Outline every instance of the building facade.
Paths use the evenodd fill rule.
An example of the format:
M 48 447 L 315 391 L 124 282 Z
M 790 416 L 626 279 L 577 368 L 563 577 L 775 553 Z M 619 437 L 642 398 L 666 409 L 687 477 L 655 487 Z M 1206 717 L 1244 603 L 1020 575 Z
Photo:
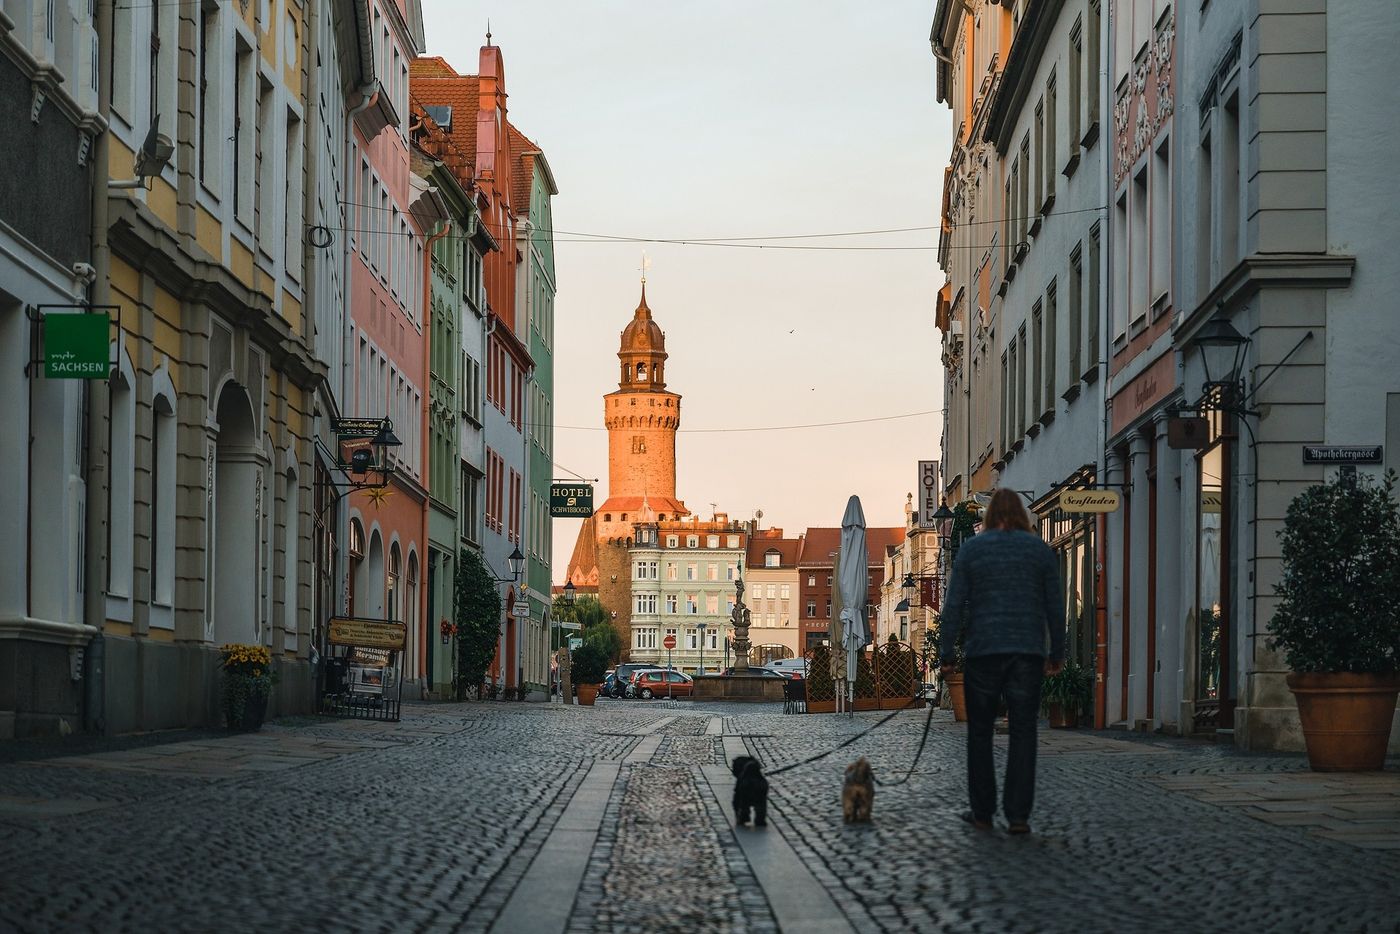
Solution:
M 798 590 L 803 652 L 830 640 L 834 595 L 833 591 L 835 570 L 841 539 L 841 529 L 837 527 L 808 527 L 804 533 L 802 548 L 798 556 L 799 586 Z M 887 546 L 900 546 L 905 534 L 904 528 L 872 527 L 866 529 L 868 588 L 865 612 L 873 633 L 875 629 L 884 581 L 885 565 L 884 557 Z
M 802 651 L 801 628 L 801 588 L 797 564 L 804 537 L 786 538 L 782 528 L 758 529 L 755 522 L 751 527 L 745 573 L 746 590 L 745 601 L 751 612 L 750 640 L 751 646 L 750 663 L 763 664 L 776 659 L 797 657 Z
M 732 616 L 737 595 L 735 584 L 743 575 L 749 530 L 721 513 L 709 521 L 689 519 L 650 520 L 649 506 L 643 506 L 643 520 L 635 526 L 629 551 L 631 572 L 630 661 L 668 664 L 665 636 L 674 636 L 678 645 L 669 655 L 671 665 L 688 672 L 716 670 L 732 662 L 728 648 L 733 637 Z

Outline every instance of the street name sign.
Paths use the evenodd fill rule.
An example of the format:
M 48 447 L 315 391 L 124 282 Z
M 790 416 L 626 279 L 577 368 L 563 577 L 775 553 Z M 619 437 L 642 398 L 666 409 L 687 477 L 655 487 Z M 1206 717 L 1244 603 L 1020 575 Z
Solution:
M 110 348 L 111 332 L 111 319 L 106 313 L 51 314 L 43 318 L 44 374 L 46 378 L 69 379 L 108 379 L 112 365 Z
M 552 483 L 550 490 L 550 514 L 552 518 L 587 518 L 593 515 L 593 489 L 590 483 Z
M 329 620 L 327 638 L 329 643 L 336 645 L 393 650 L 402 650 L 406 642 L 406 626 L 403 622 L 349 617 L 334 617 Z
M 570 637 L 568 641 L 569 650 L 572 652 L 582 647 L 583 641 L 582 637 Z
M 1383 459 L 1383 446 L 1319 446 L 1303 445 L 1303 462 L 1310 464 L 1380 464 Z
M 1084 490 L 1071 490 L 1061 491 L 1059 499 L 1059 508 L 1065 512 L 1080 513 L 1105 513 L 1117 511 L 1120 504 L 1120 495 L 1117 491 L 1096 489 Z

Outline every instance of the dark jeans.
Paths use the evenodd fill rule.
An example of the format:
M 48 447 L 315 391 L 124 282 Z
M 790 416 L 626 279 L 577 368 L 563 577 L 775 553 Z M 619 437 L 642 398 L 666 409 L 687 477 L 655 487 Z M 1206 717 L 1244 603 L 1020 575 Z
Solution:
M 1009 746 L 1003 798 L 1003 814 L 1009 823 L 1028 821 L 1034 800 L 1037 724 L 1045 660 L 1042 656 L 1026 654 L 1001 654 L 967 658 L 965 664 L 965 696 L 968 722 L 967 737 L 967 760 L 969 799 L 973 816 L 989 821 L 996 811 L 996 781 L 992 748 L 995 718 L 1000 700 L 1005 697 L 1009 727 Z

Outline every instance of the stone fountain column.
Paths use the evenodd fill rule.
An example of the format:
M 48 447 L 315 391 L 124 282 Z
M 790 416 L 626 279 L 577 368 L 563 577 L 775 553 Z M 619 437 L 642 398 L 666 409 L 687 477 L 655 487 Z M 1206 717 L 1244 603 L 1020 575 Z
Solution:
M 750 648 L 749 631 L 751 615 L 743 600 L 744 583 L 741 577 L 736 582 L 736 603 L 731 619 L 735 634 L 731 644 L 734 655 L 733 669 L 736 674 L 745 673 L 749 670 L 749 652 Z

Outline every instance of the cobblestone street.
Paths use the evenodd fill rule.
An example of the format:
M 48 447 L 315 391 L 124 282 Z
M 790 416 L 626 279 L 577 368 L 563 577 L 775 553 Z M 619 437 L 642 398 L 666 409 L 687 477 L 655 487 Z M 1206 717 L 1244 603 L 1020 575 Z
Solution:
M 1035 833 L 1025 840 L 974 831 L 957 819 L 963 805 L 962 727 L 937 710 L 924 756 L 907 784 L 877 789 L 872 825 L 843 826 L 838 805 L 842 769 L 863 754 L 886 783 L 903 778 L 924 730 L 925 712 L 909 711 L 829 757 L 772 777 L 771 827 L 733 830 L 727 760 L 748 750 L 771 771 L 837 745 L 884 716 L 784 716 L 775 710 L 676 703 L 602 701 L 594 709 L 500 703 L 409 707 L 402 723 L 282 720 L 254 734 L 153 736 L 54 756 L 48 746 L 14 747 L 0 767 L 0 929 L 8 931 L 454 930 L 543 932 L 840 931 L 1400 930 L 1400 773 L 1321 775 L 1307 771 L 1303 758 L 1250 756 L 1207 745 L 1151 736 L 1042 731 Z

